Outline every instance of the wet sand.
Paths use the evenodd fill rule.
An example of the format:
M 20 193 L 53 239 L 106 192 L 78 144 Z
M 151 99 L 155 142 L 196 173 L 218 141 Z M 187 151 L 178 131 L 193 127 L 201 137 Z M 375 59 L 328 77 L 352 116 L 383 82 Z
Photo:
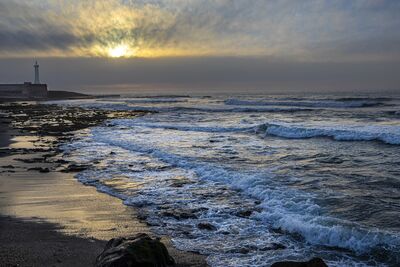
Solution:
M 135 209 L 124 205 L 119 199 L 97 192 L 95 188 L 82 185 L 73 177 L 74 173 L 64 173 L 62 164 L 55 162 L 61 158 L 55 148 L 58 143 L 54 136 L 39 137 L 31 133 L 27 135 L 18 131 L 7 129 L 7 124 L 1 123 L 0 145 L 2 152 L 0 160 L 0 261 L 2 266 L 92 266 L 96 257 L 103 249 L 106 241 L 112 238 L 120 236 L 129 236 L 141 232 L 152 234 L 146 224 L 139 221 Z M 166 244 L 170 253 L 177 262 L 177 266 L 206 266 L 205 257 L 192 253 L 179 251 L 173 248 L 168 237 L 162 237 L 162 241 Z M 18 137 L 13 137 L 10 133 L 21 135 Z M 10 139 L 15 139 L 13 144 Z
M 63 266 L 67 267 L 72 266 L 93 266 L 93 260 L 101 249 L 103 242 L 97 241 L 92 242 L 88 239 L 65 235 L 58 232 L 60 226 L 54 224 L 43 222 L 35 222 L 30 219 L 25 220 L 17 218 L 0 216 L 0 258 L 1 266 Z

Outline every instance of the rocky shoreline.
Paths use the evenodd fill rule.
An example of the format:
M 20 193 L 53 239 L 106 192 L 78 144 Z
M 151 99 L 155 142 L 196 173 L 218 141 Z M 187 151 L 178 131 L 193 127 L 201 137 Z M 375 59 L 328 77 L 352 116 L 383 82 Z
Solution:
M 142 233 L 153 235 L 145 224 L 139 222 L 134 208 L 124 206 L 119 200 L 98 192 L 93 188 L 83 186 L 73 178 L 74 174 L 86 167 L 72 162 L 65 161 L 59 148 L 63 144 L 70 142 L 74 137 L 74 132 L 101 124 L 112 118 L 129 118 L 143 115 L 149 112 L 131 111 L 109 111 L 47 105 L 34 102 L 4 103 L 0 105 L 0 124 L 2 129 L 0 155 L 0 181 L 3 191 L 0 196 L 0 219 L 0 255 L 0 261 L 7 266 L 92 266 L 110 238 L 127 237 Z M 192 266 L 196 267 L 207 266 L 204 256 L 175 249 L 167 236 L 160 239 L 166 246 L 170 254 L 176 261 L 176 266 Z M 43 195 L 46 201 L 35 202 Z M 78 220 L 76 212 L 84 217 Z M 21 197 L 19 192 L 27 192 Z
M 77 107 L 64 107 L 52 104 L 48 105 L 38 104 L 34 102 L 24 102 L 22 103 L 13 103 L 0 105 L 0 111 L 3 114 L 1 120 L 2 125 L 8 124 L 14 135 L 18 135 L 34 139 L 35 147 L 28 148 L 24 147 L 14 148 L 4 148 L 0 150 L 0 155 L 19 154 L 25 154 L 39 152 L 48 153 L 40 157 L 28 160 L 16 159 L 28 163 L 56 163 L 54 169 L 65 166 L 64 172 L 75 171 L 79 171 L 78 167 L 70 166 L 62 159 L 53 157 L 60 153 L 59 146 L 70 141 L 75 136 L 73 132 L 98 125 L 109 119 L 116 118 L 130 118 L 144 115 L 149 112 L 133 111 L 113 111 L 86 109 Z M 44 169 L 35 169 L 42 172 L 48 172 Z
M 112 225 L 110 232 L 100 238 L 89 238 L 75 237 L 74 234 L 65 236 L 59 230 L 66 227 L 61 219 L 60 226 L 46 222 L 38 222 L 30 220 L 22 220 L 17 216 L 10 216 L 2 211 L 0 202 L 0 220 L 2 224 L 0 252 L 4 255 L 2 261 L 11 265 L 30 266 L 29 261 L 33 261 L 38 265 L 70 266 L 71 264 L 79 266 L 86 266 L 93 264 L 97 256 L 97 266 L 141 266 L 140 262 L 151 262 L 155 266 L 207 266 L 204 256 L 189 252 L 178 251 L 172 246 L 168 237 L 161 237 L 162 244 L 158 239 L 152 239 L 148 234 L 153 235 L 145 225 L 146 215 L 139 210 L 135 212 L 134 218 L 127 217 L 126 221 L 135 220 L 134 231 L 123 231 L 122 239 L 116 238 L 121 235 L 113 234 L 114 230 L 119 231 L 114 222 L 108 224 Z M 1 182 L 6 184 L 7 176 L 21 173 L 41 179 L 43 175 L 56 174 L 56 177 L 72 177 L 75 173 L 90 167 L 74 162 L 69 162 L 62 158 L 62 151 L 58 148 L 63 144 L 70 142 L 74 137 L 74 131 L 80 130 L 102 124 L 108 119 L 117 118 L 130 118 L 144 115 L 149 112 L 142 111 L 114 111 L 86 109 L 77 107 L 64 107 L 57 105 L 46 105 L 30 102 L 5 104 L 0 105 L 0 122 L 3 128 L 7 129 L 1 138 L 3 148 L 0 149 L 0 158 L 11 158 L 8 161 L 4 160 L 0 167 Z M 46 254 L 38 257 L 43 244 L 26 242 L 26 237 L 37 236 L 38 240 L 42 236 L 46 239 L 50 239 L 48 246 L 59 247 L 61 242 L 69 253 L 65 254 L 50 247 L 53 256 Z M 272 266 L 307 266 L 318 267 L 327 265 L 320 259 L 313 259 L 307 262 L 279 262 Z M 189 212 L 174 211 L 164 211 L 163 216 L 171 216 L 180 220 L 194 215 Z M 214 225 L 204 222 L 196 226 L 200 229 L 210 231 L 214 230 Z M 120 208 L 132 210 L 132 207 L 125 207 L 118 200 L 102 194 L 102 197 L 112 199 Z M 23 237 L 19 233 L 7 234 L 23 225 L 25 233 Z M 78 264 L 71 261 L 70 255 L 81 253 L 77 258 L 83 257 Z M 138 251 L 147 251 L 139 255 L 132 253 L 132 245 Z M 33 253 L 20 253 L 31 249 L 25 246 L 34 246 Z M 136 265 L 118 265 L 122 262 L 135 262 Z M 39 212 L 34 215 L 40 218 L 47 217 Z M 89 248 L 84 252 L 80 252 L 82 247 Z M 113 216 L 112 211 L 107 210 L 109 216 Z M 97 198 L 100 194 L 96 192 L 93 198 Z M 14 243 L 12 249 L 7 242 Z M 11 142 L 17 142 L 14 146 L 9 141 L 12 136 Z M 77 228 L 87 227 L 80 224 Z M 36 234 L 39 228 L 41 235 Z M 62 202 L 56 197 L 52 199 Z M 110 237 L 114 238 L 106 244 Z M 244 213 L 240 216 L 250 216 Z M 166 253 L 163 247 L 166 243 Z M 15 254 L 19 257 L 9 257 Z M 137 245 L 143 246 L 138 250 Z M 79 190 L 86 188 L 82 186 Z M 95 228 L 94 232 L 99 230 Z

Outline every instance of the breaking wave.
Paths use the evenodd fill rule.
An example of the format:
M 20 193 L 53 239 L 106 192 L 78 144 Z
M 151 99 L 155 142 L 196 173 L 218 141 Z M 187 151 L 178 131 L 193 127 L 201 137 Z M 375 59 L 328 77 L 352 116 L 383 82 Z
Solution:
M 110 124 L 115 125 L 127 127 L 143 127 L 155 129 L 160 129 L 175 130 L 182 131 L 205 132 L 215 133 L 234 132 L 245 132 L 254 130 L 254 127 L 248 126 L 250 127 L 220 127 L 214 126 L 216 127 L 204 126 L 198 126 L 179 124 L 172 124 L 152 123 L 138 122 L 127 119 L 121 119 L 117 120 L 110 121 Z
M 299 124 L 293 124 L 281 122 L 277 123 L 266 123 L 255 126 L 230 127 L 214 126 L 215 127 L 197 125 L 177 124 L 147 123 L 128 120 L 115 120 L 111 123 L 118 126 L 135 127 L 143 127 L 157 129 L 165 129 L 183 131 L 219 133 L 230 132 L 253 132 L 260 134 L 271 135 L 291 139 L 302 139 L 318 137 L 328 137 L 338 141 L 378 141 L 392 145 L 400 145 L 400 126 L 351 126 L 336 125 L 324 126 L 306 126 Z
M 320 126 L 316 127 L 284 123 L 266 123 L 255 128 L 256 132 L 292 139 L 300 139 L 318 137 L 329 137 L 339 141 L 379 141 L 393 145 L 400 145 L 400 126 L 326 126 Z
M 367 255 L 377 249 L 383 249 L 397 257 L 397 251 L 400 246 L 400 237 L 393 233 L 377 230 L 363 228 L 358 224 L 324 215 L 320 206 L 314 202 L 312 194 L 283 187 L 279 184 L 275 184 L 273 180 L 273 174 L 264 173 L 241 172 L 230 170 L 213 164 L 195 160 L 179 155 L 171 153 L 159 148 L 136 143 L 129 139 L 130 134 L 116 131 L 108 131 L 103 128 L 93 128 L 92 132 L 95 142 L 109 146 L 123 149 L 137 153 L 142 153 L 177 168 L 193 173 L 202 181 L 208 183 L 224 183 L 233 189 L 241 191 L 253 198 L 260 200 L 262 210 L 255 214 L 254 218 L 270 224 L 274 229 L 301 236 L 307 243 L 329 247 L 347 249 L 352 251 L 358 255 Z M 98 189 L 125 200 L 124 203 L 128 205 L 149 205 L 143 202 L 145 195 L 132 196 L 120 195 L 103 185 L 99 185 Z M 97 176 L 92 173 L 83 173 L 77 177 L 83 182 L 96 181 Z M 180 240 L 180 245 L 178 240 L 178 246 L 189 248 L 191 240 Z M 163 194 L 164 189 L 160 189 L 158 194 Z M 151 189 L 155 191 L 155 184 Z M 201 252 L 207 252 L 206 248 Z M 86 143 L 82 142 L 79 146 Z M 147 199 L 155 198 L 152 196 Z
M 166 98 L 120 99 L 110 101 L 82 100 L 78 106 L 103 109 L 151 111 L 143 117 L 109 120 L 101 127 L 92 128 L 64 148 L 67 156 L 70 151 L 74 161 L 89 166 L 86 170 L 77 174 L 79 181 L 96 187 L 100 191 L 122 199 L 125 205 L 137 206 L 154 231 L 173 237 L 172 242 L 180 249 L 204 253 L 210 266 L 264 266 L 279 260 L 294 260 L 320 256 L 327 260 L 329 266 L 394 266 L 400 261 L 400 237 L 396 220 L 398 196 L 398 151 L 400 143 L 400 126 L 397 119 L 398 115 L 394 99 L 376 98 L 341 98 L 318 96 L 311 98 L 276 98 L 265 96 L 258 99 L 249 95 L 243 99 L 197 98 L 175 100 Z M 195 216 L 180 220 L 173 216 L 187 211 Z M 216 228 L 211 231 L 198 228 L 203 221 Z M 282 244 L 286 249 L 269 250 L 272 244 Z M 347 145 L 337 141 L 367 141 Z M 240 211 L 251 211 L 245 216 L 239 215 Z M 281 139 L 312 139 L 305 141 Z M 362 108 L 375 105 L 379 107 L 373 108 Z

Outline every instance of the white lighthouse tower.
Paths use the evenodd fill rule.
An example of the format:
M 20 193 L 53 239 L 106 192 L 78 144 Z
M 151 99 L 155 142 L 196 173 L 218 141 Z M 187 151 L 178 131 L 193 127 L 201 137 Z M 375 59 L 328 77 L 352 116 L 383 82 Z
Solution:
M 40 84 L 39 73 L 39 66 L 36 60 L 34 67 L 35 71 L 35 75 L 34 84 Z

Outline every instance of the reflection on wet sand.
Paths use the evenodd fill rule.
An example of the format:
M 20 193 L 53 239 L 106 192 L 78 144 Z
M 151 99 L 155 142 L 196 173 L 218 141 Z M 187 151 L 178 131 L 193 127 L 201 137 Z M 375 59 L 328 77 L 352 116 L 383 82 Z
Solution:
M 75 124 L 68 123 L 67 129 L 61 125 L 47 124 L 52 118 L 52 113 L 47 106 L 26 106 L 36 112 L 25 112 L 32 117 L 22 115 L 26 120 L 15 119 L 11 114 L 12 135 L 0 135 L 2 147 L 0 153 L 0 238 L 3 242 L 0 246 L 0 262 L 10 265 L 27 266 L 89 266 L 84 263 L 93 262 L 94 256 L 99 254 L 105 246 L 104 241 L 121 236 L 130 236 L 140 232 L 149 233 L 149 228 L 137 219 L 135 209 L 123 205 L 120 200 L 98 192 L 92 187 L 87 187 L 75 180 L 73 172 L 64 171 L 67 163 L 58 155 L 58 145 L 62 142 L 67 142 L 71 136 L 70 131 L 86 128 L 85 119 L 92 124 L 102 122 L 107 118 L 102 111 L 99 116 L 94 110 L 74 112 L 57 107 L 53 107 L 53 111 L 58 113 L 58 117 L 69 116 L 74 113 Z M 172 247 L 170 241 L 167 237 L 162 237 L 163 242 L 167 245 L 169 252 L 177 261 L 179 266 L 206 266 L 203 256 L 178 251 Z M 14 110 L 19 114 L 24 107 L 11 105 L 9 109 Z M 41 124 L 47 125 L 48 131 L 41 132 Z M 32 128 L 30 122 L 39 125 Z M 10 253 L 15 256 L 8 257 Z

